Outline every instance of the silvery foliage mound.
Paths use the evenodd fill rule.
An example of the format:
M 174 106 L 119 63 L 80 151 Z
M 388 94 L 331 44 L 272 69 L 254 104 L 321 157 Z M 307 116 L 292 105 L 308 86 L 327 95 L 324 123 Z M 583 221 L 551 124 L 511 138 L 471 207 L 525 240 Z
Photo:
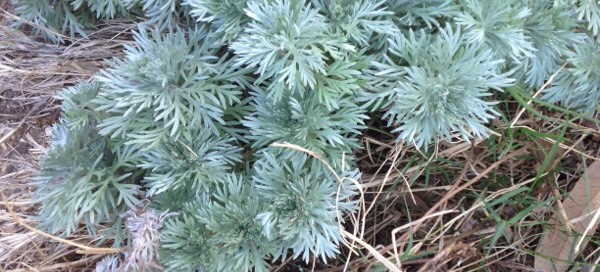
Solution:
M 341 252 L 342 230 L 349 222 L 347 215 L 357 210 L 360 174 L 353 155 L 361 148 L 360 138 L 368 128 L 390 130 L 396 139 L 424 150 L 444 139 L 469 141 L 490 136 L 490 122 L 500 115 L 496 100 L 508 87 L 534 92 L 554 73 L 559 72 L 541 95 L 544 100 L 591 115 L 597 114 L 600 97 L 600 39 L 600 10 L 596 1 L 446 0 L 402 1 L 351 0 L 313 1 L 253 0 L 85 0 L 73 1 L 17 0 L 17 10 L 22 19 L 31 21 L 35 31 L 58 43 L 65 37 L 51 34 L 84 35 L 96 20 L 126 16 L 136 19 L 148 18 L 134 34 L 134 43 L 125 46 L 124 58 L 107 60 L 107 67 L 91 80 L 63 90 L 58 97 L 63 101 L 61 120 L 53 127 L 52 142 L 38 175 L 36 198 L 41 204 L 41 227 L 54 234 L 71 235 L 83 226 L 96 237 L 115 239 L 117 245 L 127 240 L 135 242 L 137 236 L 124 225 L 122 213 L 145 210 L 150 213 L 177 212 L 176 216 L 160 219 L 159 248 L 140 249 L 172 271 L 267 271 L 272 262 L 294 257 L 307 262 L 314 256 L 326 263 Z M 285 142 L 304 147 L 305 151 L 271 145 Z M 147 229 L 154 237 L 158 230 Z

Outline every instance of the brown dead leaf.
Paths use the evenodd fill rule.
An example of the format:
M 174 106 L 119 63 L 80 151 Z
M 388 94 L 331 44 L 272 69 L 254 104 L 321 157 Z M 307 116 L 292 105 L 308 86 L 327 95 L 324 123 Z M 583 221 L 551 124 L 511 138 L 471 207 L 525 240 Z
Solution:
M 577 182 L 568 196 L 563 202 L 564 211 L 573 227 L 573 235 L 568 235 L 558 219 L 556 214 L 549 220 L 549 226 L 546 230 L 543 237 L 538 245 L 537 254 L 534 264 L 535 271 L 565 271 L 570 265 L 567 261 L 575 259 L 580 251 L 584 248 L 588 241 L 589 235 L 593 234 L 599 223 L 595 214 L 600 208 L 600 161 L 596 161 L 588 166 L 587 170 Z M 587 235 L 582 241 L 581 236 L 587 231 Z

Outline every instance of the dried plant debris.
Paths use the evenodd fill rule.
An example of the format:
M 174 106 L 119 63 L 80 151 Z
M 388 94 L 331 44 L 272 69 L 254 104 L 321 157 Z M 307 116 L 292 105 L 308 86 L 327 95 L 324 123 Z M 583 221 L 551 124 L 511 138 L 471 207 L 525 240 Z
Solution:
M 159 231 L 163 224 L 164 220 L 168 217 L 177 215 L 176 213 L 166 212 L 158 213 L 153 210 L 143 211 L 128 211 L 120 216 L 125 220 L 125 227 L 131 238 L 131 244 L 128 250 L 124 252 L 122 257 L 113 255 L 107 256 L 96 264 L 95 272 L 101 272 L 130 271 L 162 271 L 165 269 L 158 263 L 159 245 Z

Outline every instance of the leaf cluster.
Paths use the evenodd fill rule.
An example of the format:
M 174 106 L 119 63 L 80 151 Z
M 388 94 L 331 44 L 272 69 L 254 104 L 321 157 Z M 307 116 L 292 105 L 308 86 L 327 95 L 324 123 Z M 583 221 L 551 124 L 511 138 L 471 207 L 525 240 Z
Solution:
M 400 132 L 398 139 L 425 148 L 439 136 L 450 140 L 457 135 L 467 141 L 474 137 L 483 138 L 488 136 L 488 129 L 484 124 L 495 117 L 497 113 L 493 108 L 494 103 L 486 100 L 491 95 L 490 90 L 498 90 L 511 85 L 513 79 L 509 78 L 509 73 L 499 73 L 498 66 L 504 61 L 495 59 L 492 51 L 483 49 L 479 46 L 465 42 L 466 37 L 461 34 L 460 28 L 454 29 L 448 26 L 435 34 L 429 34 L 425 32 L 415 33 L 411 31 L 408 36 L 401 35 L 390 41 L 390 56 L 385 58 L 384 62 L 375 64 L 371 76 L 376 93 L 367 96 L 368 103 L 374 103 L 375 107 L 385 109 L 384 118 L 388 118 L 388 125 L 397 125 L 393 132 Z
M 56 43 L 63 42 L 67 37 L 63 35 L 65 34 L 72 38 L 76 35 L 87 37 L 85 29 L 93 27 L 95 21 L 99 19 L 111 19 L 127 13 L 127 11 L 121 0 L 57 0 L 53 1 L 41 0 L 14 0 L 16 6 L 15 10 L 17 14 L 24 21 L 17 21 L 12 25 L 16 27 L 23 26 L 24 22 L 33 27 L 34 34 L 42 37 Z
M 105 87 L 99 92 L 96 102 L 99 106 L 96 110 L 108 113 L 108 117 L 99 124 L 100 134 L 122 139 L 128 144 L 152 147 L 169 138 L 177 138 L 190 127 L 199 127 L 211 135 L 221 135 L 225 122 L 223 118 L 224 111 L 235 103 L 240 103 L 241 86 L 245 81 L 243 75 L 230 66 L 225 56 L 218 55 L 222 45 L 204 29 L 193 29 L 188 33 L 189 39 L 185 37 L 183 30 L 163 36 L 156 30 L 148 34 L 143 30 L 135 34 L 136 46 L 126 46 L 126 56 L 124 60 L 115 59 L 109 63 L 109 68 L 102 71 L 95 79 Z
M 267 271 L 271 260 L 286 256 L 290 250 L 295 258 L 302 255 L 306 262 L 311 254 L 325 259 L 334 257 L 341 239 L 338 223 L 346 213 L 354 211 L 356 202 L 350 202 L 356 188 L 346 187 L 340 192 L 334 175 L 319 161 L 297 151 L 275 151 L 268 147 L 271 143 L 288 141 L 303 145 L 320 155 L 353 180 L 359 177 L 359 170 L 351 170 L 352 152 L 360 147 L 357 139 L 366 117 L 357 102 L 358 80 L 354 62 L 339 60 L 326 64 L 330 78 L 323 77 L 319 84 L 337 95 L 329 105 L 321 102 L 319 92 L 294 93 L 277 100 L 269 96 L 264 84 L 250 84 L 252 68 L 237 65 L 218 35 L 202 28 L 175 31 L 164 35 L 158 30 L 148 32 L 142 28 L 134 34 L 135 44 L 126 46 L 124 60 L 114 59 L 90 82 L 65 89 L 60 95 L 63 101 L 63 120 L 72 130 L 63 129 L 54 142 L 69 149 L 52 148 L 39 176 L 66 175 L 47 179 L 58 180 L 45 187 L 40 184 L 39 197 L 43 203 L 42 216 L 60 209 L 67 209 L 63 213 L 45 220 L 46 229 L 54 233 L 66 228 L 69 235 L 80 222 L 92 229 L 101 223 L 110 222 L 127 210 L 135 210 L 143 199 L 151 199 L 153 210 L 175 210 L 182 215 L 167 222 L 161 237 L 164 264 L 171 269 L 193 269 L 246 271 L 251 269 Z M 286 228 L 279 223 L 290 215 L 303 213 L 302 219 Z M 309 199 L 310 203 L 302 207 L 289 206 L 303 199 Z M 89 174 L 81 167 L 97 173 L 83 179 L 76 175 Z M 276 162 L 285 159 L 287 167 L 278 170 Z M 74 213 L 75 207 L 83 207 L 88 214 Z M 75 193 L 80 197 L 68 201 L 66 195 Z M 242 154 L 246 146 L 253 152 L 250 156 Z M 72 159 L 83 165 L 75 170 Z M 98 149 L 88 136 L 100 143 Z M 302 237 L 311 234 L 313 238 L 304 241 Z M 105 207 L 101 200 L 115 204 Z M 287 200 L 276 198 L 287 193 Z M 268 190 L 268 183 L 275 188 L 274 192 Z M 43 198 L 42 194 L 49 194 L 53 198 Z M 346 82 L 338 86 L 336 80 Z M 88 189 L 92 194 L 83 194 Z

